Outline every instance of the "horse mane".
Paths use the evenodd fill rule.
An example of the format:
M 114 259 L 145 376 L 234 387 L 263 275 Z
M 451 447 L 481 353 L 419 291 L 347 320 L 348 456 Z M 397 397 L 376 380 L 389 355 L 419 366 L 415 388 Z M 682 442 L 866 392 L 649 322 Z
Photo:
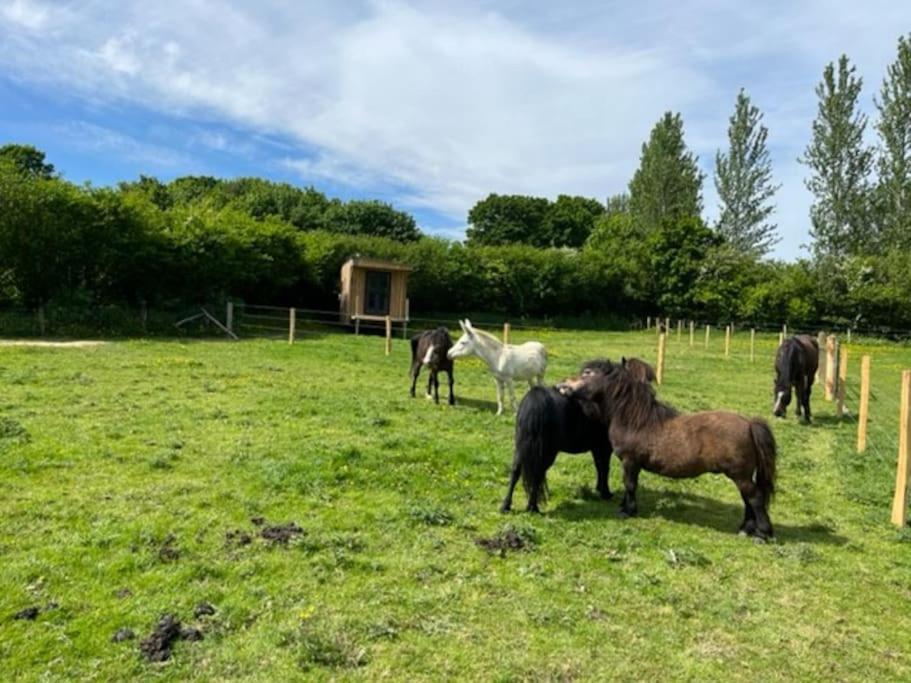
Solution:
M 504 344 L 494 335 L 488 332 L 476 328 L 472 328 L 472 332 L 477 335 L 490 341 L 496 342 L 497 345 L 503 346 Z
M 604 391 L 604 404 L 611 419 L 615 419 L 626 427 L 638 431 L 655 427 L 679 414 L 675 408 L 658 400 L 651 384 L 638 379 L 627 371 L 604 376 L 601 380 Z

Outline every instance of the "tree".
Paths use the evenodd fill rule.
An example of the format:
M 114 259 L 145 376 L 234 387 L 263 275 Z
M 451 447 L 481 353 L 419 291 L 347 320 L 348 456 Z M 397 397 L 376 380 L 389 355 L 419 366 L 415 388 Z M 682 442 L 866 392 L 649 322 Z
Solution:
M 397 210 L 387 203 L 374 200 L 353 200 L 344 204 L 338 203 L 331 206 L 326 214 L 327 229 L 336 232 L 369 235 L 377 237 L 385 237 L 402 242 L 414 241 L 420 238 L 421 234 L 413 217 L 407 213 Z
M 86 226 L 90 220 L 91 207 L 84 193 L 74 186 L 58 179 L 23 174 L 20 166 L 10 159 L 0 159 L 0 272 L 7 271 L 11 273 L 11 279 L 23 302 L 31 306 L 42 306 L 55 295 L 77 289 L 81 284 L 88 260 L 92 255 L 86 247 Z
M 486 198 L 477 202 L 468 213 L 469 228 L 466 233 L 468 243 L 474 245 L 497 245 L 520 243 L 543 246 L 549 242 L 544 233 L 544 223 L 550 205 L 547 199 L 520 195 L 505 195 L 491 194 Z
M 45 162 L 45 153 L 30 145 L 8 144 L 0 147 L 0 160 L 4 159 L 10 161 L 21 175 L 31 178 L 51 179 L 55 174 L 55 170 L 53 165 Z
M 606 209 L 605 213 L 608 215 L 621 214 L 628 214 L 630 209 L 630 198 L 628 193 L 620 193 L 608 197 L 605 207 Z
M 812 173 L 804 182 L 815 198 L 810 211 L 813 247 L 817 256 L 826 255 L 840 256 L 859 252 L 869 247 L 871 235 L 869 231 L 870 199 L 869 175 L 872 167 L 872 152 L 862 141 L 868 118 L 858 110 L 858 99 L 862 86 L 862 79 L 855 75 L 855 67 L 851 66 L 847 57 L 842 54 L 837 68 L 831 63 L 825 67 L 822 80 L 815 89 L 819 100 L 817 116 L 812 125 L 813 137 L 800 160 Z
M 884 251 L 892 248 L 911 249 L 911 33 L 908 38 L 899 37 L 897 58 L 888 68 L 876 106 L 880 116 L 876 126 L 880 136 L 881 146 L 877 162 L 879 182 L 876 190 L 877 210 L 882 236 Z
M 654 299 L 658 304 L 658 309 L 679 316 L 693 310 L 697 295 L 697 284 L 710 248 L 718 245 L 720 239 L 699 217 L 686 216 L 675 220 L 667 220 L 650 236 L 649 251 L 651 255 L 651 271 L 653 275 Z
M 591 232 L 596 219 L 604 214 L 605 208 L 601 203 L 594 199 L 578 196 L 559 195 L 556 201 L 549 204 L 542 226 L 542 238 L 545 242 L 545 246 L 578 248 L 583 245 Z
M 776 225 L 768 220 L 774 209 L 771 201 L 779 186 L 773 185 L 770 156 L 766 146 L 768 130 L 762 123 L 762 114 L 751 102 L 749 96 L 741 89 L 737 96 L 734 113 L 731 117 L 728 131 L 729 147 L 727 153 L 716 152 L 715 183 L 720 202 L 720 212 L 716 230 L 737 250 L 763 257 L 777 241 Z
M 696 157 L 687 150 L 684 139 L 683 122 L 679 113 L 668 112 L 654 125 L 647 143 L 643 143 L 639 166 L 630 183 L 630 211 L 636 221 L 650 231 L 656 230 L 667 221 L 673 222 L 688 217 L 700 216 L 702 209 L 701 187 L 704 176 L 698 168 Z

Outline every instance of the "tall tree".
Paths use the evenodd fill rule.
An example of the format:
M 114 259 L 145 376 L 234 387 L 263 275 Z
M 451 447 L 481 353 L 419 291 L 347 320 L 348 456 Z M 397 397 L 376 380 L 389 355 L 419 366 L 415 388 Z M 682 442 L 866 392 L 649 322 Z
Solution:
M 45 153 L 31 145 L 11 144 L 0 146 L 0 158 L 11 162 L 21 175 L 31 178 L 49 179 L 55 175 L 54 165 L 45 162 Z
M 862 81 L 846 56 L 842 54 L 837 66 L 831 63 L 825 67 L 822 80 L 815 89 L 819 99 L 817 116 L 813 123 L 813 137 L 800 160 L 812 173 L 804 182 L 815 198 L 810 211 L 813 247 L 817 256 L 829 255 L 838 256 L 862 252 L 870 247 L 870 185 L 869 178 L 873 161 L 872 151 L 864 144 L 863 137 L 868 118 L 858 109 L 858 98 L 862 88 Z
M 513 243 L 523 243 L 538 246 L 545 246 L 548 242 L 544 229 L 544 222 L 549 209 L 550 202 L 545 198 L 516 195 L 505 195 L 491 194 L 484 199 L 477 202 L 468 213 L 469 227 L 466 234 L 469 243 L 479 245 L 499 245 Z
M 579 196 L 559 195 L 556 201 L 550 203 L 542 225 L 543 237 L 546 243 L 542 246 L 579 248 L 583 245 L 592 231 L 596 219 L 605 213 L 605 206 L 596 200 Z
M 881 145 L 877 162 L 879 182 L 877 189 L 877 211 L 882 233 L 883 247 L 908 249 L 911 245 L 911 35 L 899 37 L 897 58 L 888 68 L 876 106 L 880 116 L 876 126 L 880 136 Z
M 654 125 L 647 142 L 643 144 L 639 166 L 630 183 L 630 211 L 636 221 L 649 231 L 655 230 L 667 221 L 673 222 L 686 217 L 698 217 L 702 210 L 701 188 L 704 177 L 697 165 L 697 159 L 685 146 L 682 115 L 668 112 Z
M 720 212 L 716 230 L 738 251 L 764 256 L 777 241 L 776 226 L 768 220 L 774 209 L 772 199 L 779 186 L 773 185 L 770 155 L 766 146 L 768 130 L 762 123 L 762 114 L 742 88 L 737 96 L 735 107 L 728 130 L 729 147 L 726 153 L 716 152 L 715 183 L 720 202 Z

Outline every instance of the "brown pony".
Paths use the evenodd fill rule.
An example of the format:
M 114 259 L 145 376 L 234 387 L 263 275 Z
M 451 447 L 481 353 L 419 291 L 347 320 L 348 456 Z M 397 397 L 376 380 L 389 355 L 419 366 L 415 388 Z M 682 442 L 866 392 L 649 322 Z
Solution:
M 776 469 L 776 443 L 768 424 L 762 419 L 750 420 L 732 412 L 714 411 L 682 415 L 670 406 L 657 400 L 653 387 L 617 370 L 602 374 L 588 374 L 565 381 L 559 388 L 563 394 L 600 403 L 602 421 L 608 428 L 608 437 L 623 464 L 625 493 L 621 506 L 621 515 L 630 516 L 637 514 L 636 492 L 639 473 L 642 469 L 672 478 L 692 478 L 708 472 L 723 474 L 735 482 L 746 508 L 740 532 L 763 539 L 772 537 L 773 529 L 767 510 L 774 488 Z

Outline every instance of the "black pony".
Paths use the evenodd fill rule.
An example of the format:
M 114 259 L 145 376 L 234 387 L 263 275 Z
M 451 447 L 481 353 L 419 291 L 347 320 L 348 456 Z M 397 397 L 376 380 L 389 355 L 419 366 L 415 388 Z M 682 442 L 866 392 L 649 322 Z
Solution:
M 514 456 L 508 490 L 501 507 L 502 513 L 511 510 L 514 489 L 520 477 L 528 498 L 527 511 L 539 512 L 539 504 L 547 498 L 546 473 L 555 461 L 558 452 L 577 454 L 591 451 L 597 473 L 596 488 L 602 499 L 609 500 L 612 496 L 609 485 L 609 469 L 612 447 L 603 423 L 599 406 L 595 402 L 566 397 L 554 388 L 537 386 L 531 388 L 519 405 L 516 423 Z M 584 375 L 604 373 L 618 367 L 605 360 L 598 359 L 586 363 L 581 370 Z M 647 363 L 630 358 L 631 365 L 628 371 L 645 381 L 654 375 Z
M 802 412 L 807 423 L 811 421 L 810 398 L 812 386 L 818 366 L 819 348 L 817 340 L 808 335 L 798 335 L 785 340 L 778 349 L 775 364 L 776 374 L 773 412 L 776 417 L 784 417 L 791 398 L 792 385 L 797 395 L 797 405 L 796 412 L 799 418 Z
M 453 376 L 453 361 L 448 357 L 447 352 L 453 345 L 448 329 L 443 326 L 433 330 L 427 330 L 411 338 L 412 360 L 410 373 L 412 377 L 412 383 L 410 394 L 414 398 L 417 379 L 422 365 L 427 365 L 429 372 L 427 394 L 427 398 L 431 398 L 431 389 L 433 389 L 434 402 L 439 403 L 439 386 L 438 373 L 443 370 L 447 373 L 449 381 L 449 404 L 454 406 L 455 400 L 453 390 L 454 381 Z

